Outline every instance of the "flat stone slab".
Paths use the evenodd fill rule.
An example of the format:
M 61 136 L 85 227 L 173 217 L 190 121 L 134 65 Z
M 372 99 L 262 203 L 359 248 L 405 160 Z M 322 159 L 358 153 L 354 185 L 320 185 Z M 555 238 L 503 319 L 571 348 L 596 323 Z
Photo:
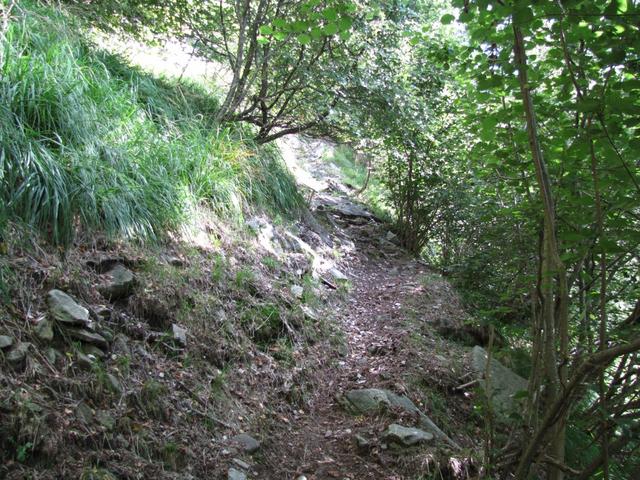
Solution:
M 434 434 L 416 428 L 406 427 L 395 423 L 390 425 L 383 434 L 382 439 L 389 443 L 404 447 L 412 447 L 432 442 L 434 439 Z
M 528 381 L 500 363 L 500 362 L 492 358 L 489 369 L 491 393 L 491 399 L 493 407 L 498 414 L 504 417 L 521 409 L 520 401 L 514 397 L 517 393 L 528 390 Z M 481 388 L 486 389 L 486 383 L 485 374 L 487 370 L 487 361 L 488 355 L 485 349 L 479 346 L 475 346 L 471 353 L 471 365 L 476 377 L 480 382 Z
M 54 289 L 48 292 L 47 301 L 50 313 L 56 321 L 69 325 L 86 325 L 90 322 L 89 317 L 89 311 L 85 308 L 79 305 L 67 294 L 59 290 Z
M 107 340 L 101 335 L 97 333 L 88 330 L 77 328 L 69 328 L 64 330 L 71 337 L 86 343 L 92 344 L 102 348 L 107 348 L 108 344 Z

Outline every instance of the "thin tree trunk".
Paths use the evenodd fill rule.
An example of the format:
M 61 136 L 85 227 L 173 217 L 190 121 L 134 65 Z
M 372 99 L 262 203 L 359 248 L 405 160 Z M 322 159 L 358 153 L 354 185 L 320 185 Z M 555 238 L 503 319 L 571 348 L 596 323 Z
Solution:
M 544 367 L 547 379 L 547 401 L 552 405 L 561 397 L 561 386 L 566 384 L 568 361 L 568 296 L 565 270 L 559 256 L 559 250 L 555 232 L 556 224 L 554 203 L 551 191 L 551 184 L 538 136 L 536 116 L 528 79 L 525 45 L 521 29 L 514 22 L 513 26 L 514 40 L 514 51 L 527 127 L 530 148 L 542 199 L 544 212 L 544 231 L 542 269 L 542 320 L 544 345 L 543 349 Z M 557 463 L 564 464 L 565 446 L 566 411 L 556 421 L 552 434 L 550 454 Z M 516 478 L 524 480 L 527 476 L 531 459 L 527 458 L 523 455 L 517 470 Z M 550 480 L 563 480 L 564 472 L 555 466 L 550 466 Z M 554 295 L 554 277 L 558 279 L 558 314 L 556 317 Z M 556 340 L 560 342 L 560 369 L 556 356 Z

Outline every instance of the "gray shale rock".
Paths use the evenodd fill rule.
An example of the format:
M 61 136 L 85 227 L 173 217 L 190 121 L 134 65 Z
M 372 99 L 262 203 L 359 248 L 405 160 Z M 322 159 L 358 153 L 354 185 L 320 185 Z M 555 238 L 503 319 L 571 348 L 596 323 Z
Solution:
M 383 434 L 382 439 L 388 443 L 408 448 L 425 444 L 432 442 L 434 438 L 434 434 L 415 428 L 405 427 L 395 423 L 390 425 Z
M 66 325 L 81 325 L 86 326 L 89 322 L 89 311 L 85 308 L 79 305 L 67 294 L 59 290 L 54 290 L 48 291 L 47 300 L 50 313 L 56 321 Z
M 112 300 L 117 300 L 125 298 L 132 294 L 135 286 L 135 277 L 133 273 L 124 266 L 120 264 L 117 264 L 105 274 L 105 282 L 98 287 L 99 292 L 106 298 Z
M 107 340 L 99 334 L 85 329 L 77 328 L 69 328 L 64 331 L 71 337 L 86 343 L 92 344 L 102 348 L 107 348 L 108 344 Z

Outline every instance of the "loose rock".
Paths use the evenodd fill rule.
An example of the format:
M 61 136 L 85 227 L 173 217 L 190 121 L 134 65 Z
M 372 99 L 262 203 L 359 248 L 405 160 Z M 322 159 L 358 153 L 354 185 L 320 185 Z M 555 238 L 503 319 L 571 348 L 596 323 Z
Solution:
M 247 480 L 247 475 L 243 472 L 232 467 L 228 470 L 228 474 L 227 476 L 228 480 Z
M 5 335 L 0 335 L 0 349 L 4 350 L 12 346 L 14 342 L 12 337 Z
M 90 370 L 94 364 L 94 360 L 90 357 L 81 352 L 77 352 L 76 355 L 76 362 L 78 366 L 82 369 L 86 370 Z
M 12 350 L 7 353 L 6 358 L 8 362 L 16 365 L 22 363 L 26 358 L 30 348 L 32 344 L 28 342 L 23 342 L 17 344 Z
M 173 340 L 179 345 L 186 348 L 187 342 L 187 330 L 184 328 L 176 324 L 172 324 L 172 330 Z
M 253 453 L 257 451 L 260 447 L 260 442 L 246 433 L 242 433 L 235 436 L 230 439 L 235 443 L 236 443 L 242 448 L 244 452 L 249 453 Z
M 54 334 L 53 329 L 51 323 L 47 319 L 43 319 L 36 325 L 35 329 L 35 333 L 38 338 L 44 341 L 48 342 L 53 340 Z
M 430 432 L 456 449 L 462 448 L 441 430 L 430 418 L 420 411 L 408 397 L 395 394 L 395 393 L 388 390 L 378 389 L 362 389 L 347 392 L 342 400 L 342 402 L 346 409 L 354 413 L 369 413 L 378 411 L 393 407 L 401 409 L 411 414 L 418 416 L 420 427 Z
M 102 285 L 98 287 L 99 292 L 106 298 L 112 300 L 118 300 L 127 297 L 132 294 L 135 286 L 135 277 L 133 273 L 121 264 L 116 264 L 110 271 L 105 274 L 106 280 Z
M 67 294 L 59 290 L 54 289 L 48 292 L 47 301 L 49 306 L 49 310 L 55 320 L 64 324 L 71 325 L 87 325 L 89 322 L 89 311 L 85 308 L 79 305 Z
M 301 298 L 303 297 L 304 289 L 302 286 L 296 285 L 292 285 L 290 289 L 291 293 L 297 298 Z

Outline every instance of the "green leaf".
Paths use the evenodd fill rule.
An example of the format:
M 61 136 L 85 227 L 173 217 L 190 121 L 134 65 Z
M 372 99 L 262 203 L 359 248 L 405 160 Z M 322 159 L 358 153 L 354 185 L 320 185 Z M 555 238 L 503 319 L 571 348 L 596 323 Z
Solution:
M 450 14 L 446 14 L 441 17 L 440 21 L 443 25 L 447 25 L 453 22 L 454 18 L 455 19 L 454 15 Z
M 269 25 L 262 25 L 261 27 L 260 25 L 259 31 L 261 35 L 271 35 L 273 32 L 273 28 Z
M 348 30 L 352 27 L 353 21 L 353 19 L 349 17 L 341 17 L 338 22 L 338 26 L 341 32 L 342 31 Z
M 302 44 L 303 45 L 305 45 L 311 42 L 311 36 L 307 34 L 299 34 L 297 38 L 298 42 Z
M 325 35 L 330 36 L 336 34 L 338 31 L 338 27 L 336 23 L 330 23 L 326 25 L 325 25 L 322 30 Z
M 257 38 L 257 42 L 262 45 L 270 43 L 269 39 L 261 36 Z
M 334 22 L 337 18 L 337 12 L 335 8 L 334 8 L 328 7 L 330 8 L 325 8 L 322 12 L 322 16 L 329 21 Z
M 601 112 L 603 108 L 603 105 L 601 101 L 597 99 L 584 98 L 580 101 L 579 101 L 576 107 L 579 112 L 590 113 L 594 113 Z
M 280 29 L 283 29 L 287 27 L 287 21 L 281 18 L 277 18 L 273 20 L 273 26 Z

